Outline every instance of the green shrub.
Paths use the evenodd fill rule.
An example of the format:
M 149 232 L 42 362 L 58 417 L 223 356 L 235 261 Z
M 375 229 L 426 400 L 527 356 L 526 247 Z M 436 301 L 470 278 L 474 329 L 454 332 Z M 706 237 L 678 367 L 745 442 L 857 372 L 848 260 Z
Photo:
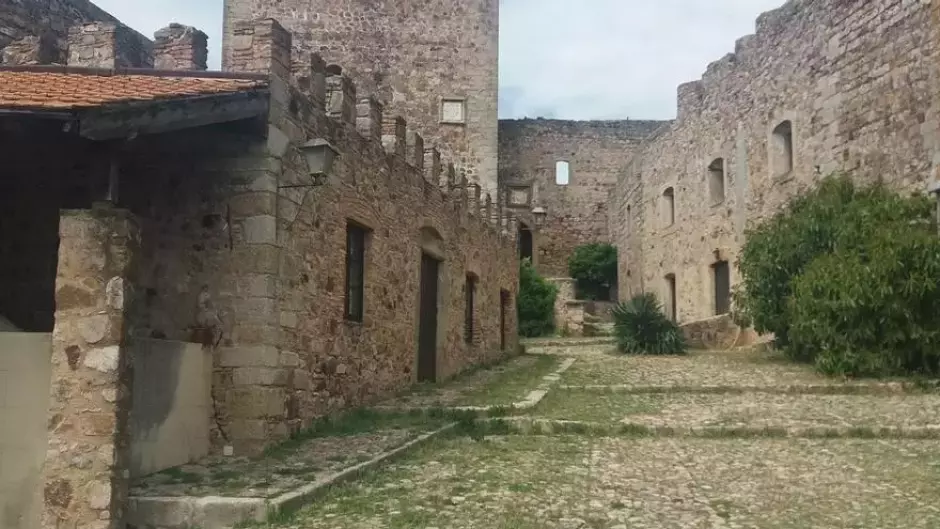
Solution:
M 677 324 L 665 315 L 655 295 L 650 292 L 638 295 L 614 308 L 613 313 L 615 321 L 615 334 L 618 348 L 622 353 L 631 354 L 661 355 L 682 354 L 686 352 L 685 340 Z
M 821 371 L 832 374 L 864 376 L 936 371 L 940 312 L 936 279 L 940 274 L 940 248 L 930 202 L 924 197 L 904 197 L 880 184 L 858 188 L 844 175 L 826 178 L 818 188 L 793 200 L 786 209 L 749 232 L 738 265 L 743 279 L 735 293 L 735 308 L 738 321 L 753 325 L 758 332 L 775 334 L 776 342 L 792 359 L 814 363 Z
M 911 374 L 937 375 L 940 362 L 940 279 L 940 240 L 930 225 L 917 227 L 904 222 L 886 225 L 874 233 L 860 249 L 840 251 L 815 259 L 795 281 L 793 295 L 788 302 L 788 314 L 791 324 L 789 348 L 800 358 L 812 360 L 819 370 L 827 374 L 849 376 L 881 376 Z
M 550 335 L 554 330 L 554 306 L 558 291 L 557 287 L 540 276 L 528 259 L 522 261 L 520 272 L 520 290 L 518 302 L 519 333 L 525 337 L 537 337 Z
M 611 287 L 617 283 L 617 265 L 618 257 L 616 247 L 609 244 L 590 244 L 576 248 L 568 263 L 570 276 L 575 280 L 579 298 L 587 300 L 609 300 Z
M 797 197 L 782 211 L 755 228 L 748 230 L 738 265 L 742 280 L 734 294 L 735 316 L 739 323 L 753 326 L 759 333 L 773 333 L 779 347 L 788 348 L 790 324 L 786 303 L 792 294 L 793 282 L 814 259 L 837 250 L 854 251 L 884 225 L 916 219 L 930 218 L 930 205 L 922 198 L 904 198 L 879 185 L 858 189 L 848 177 L 838 175 L 824 179 L 815 190 Z

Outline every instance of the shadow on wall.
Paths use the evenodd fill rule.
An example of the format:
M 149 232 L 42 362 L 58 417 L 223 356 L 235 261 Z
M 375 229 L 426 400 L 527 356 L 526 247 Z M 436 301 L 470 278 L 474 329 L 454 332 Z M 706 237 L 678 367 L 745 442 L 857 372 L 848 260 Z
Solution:
M 212 354 L 198 344 L 144 339 L 135 341 L 132 350 L 134 369 L 134 396 L 131 417 L 131 477 L 138 477 L 200 459 L 208 454 L 211 406 Z

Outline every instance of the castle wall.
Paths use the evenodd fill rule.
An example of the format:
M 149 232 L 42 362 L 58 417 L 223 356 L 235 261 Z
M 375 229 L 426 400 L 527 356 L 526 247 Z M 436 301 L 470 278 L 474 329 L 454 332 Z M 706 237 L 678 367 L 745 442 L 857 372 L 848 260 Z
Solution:
M 501 120 L 499 124 L 499 167 L 501 188 L 508 194 L 507 205 L 514 210 L 534 228 L 530 213 L 535 206 L 545 207 L 547 214 L 543 226 L 537 230 L 534 260 L 539 272 L 550 277 L 568 277 L 568 260 L 577 246 L 595 242 L 612 242 L 609 232 L 607 197 L 614 187 L 624 166 L 640 148 L 643 139 L 662 123 L 650 121 L 571 121 L 536 119 Z M 556 164 L 559 160 L 569 162 L 569 184 L 560 186 L 556 182 Z
M 715 315 L 715 299 L 712 266 L 718 259 L 731 262 L 731 283 L 738 281 L 734 264 L 744 239 L 745 227 L 778 211 L 794 194 L 811 187 L 824 175 L 843 170 L 862 182 L 881 177 L 900 190 L 922 192 L 940 161 L 940 134 L 937 19 L 932 17 L 929 3 L 897 0 L 844 1 L 840 0 L 793 0 L 757 19 L 757 34 L 739 39 L 735 52 L 710 65 L 702 79 L 679 87 L 679 119 L 649 142 L 611 195 L 612 208 L 617 209 L 616 235 L 625 258 L 621 265 L 621 296 L 640 290 L 653 291 L 668 299 L 666 275 L 675 274 L 679 320 L 690 321 Z M 716 200 L 712 194 L 714 159 L 723 159 L 724 198 Z M 792 123 L 792 168 L 788 167 L 785 143 L 779 123 Z M 668 225 L 666 190 L 674 189 L 675 223 Z
M 223 63 L 229 65 L 232 57 L 234 23 L 268 16 L 276 19 L 294 33 L 295 65 L 306 66 L 303 57 L 318 51 L 329 63 L 338 64 L 355 81 L 361 94 L 375 94 L 386 106 L 388 111 L 405 116 L 466 173 L 471 182 L 479 182 L 486 192 L 495 193 L 497 180 L 498 0 L 434 0 L 426 2 L 375 2 L 371 0 L 226 0 Z M 442 124 L 442 101 L 446 98 L 464 98 L 466 103 L 466 124 Z
M 125 64 L 133 66 L 148 66 L 147 58 L 152 48 L 151 41 L 139 33 L 125 26 L 117 19 L 87 0 L 20 0 L 13 2 L 0 2 L 0 64 L 66 64 L 69 28 L 82 23 L 101 22 L 118 25 L 118 53 L 126 56 Z

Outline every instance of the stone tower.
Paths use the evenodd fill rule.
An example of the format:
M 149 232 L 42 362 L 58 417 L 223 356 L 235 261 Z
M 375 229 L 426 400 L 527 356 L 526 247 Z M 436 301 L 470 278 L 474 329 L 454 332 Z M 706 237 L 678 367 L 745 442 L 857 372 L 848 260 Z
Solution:
M 237 21 L 274 17 L 294 34 L 295 58 L 317 51 L 329 64 L 338 64 L 356 82 L 360 96 L 375 95 L 384 103 L 388 114 L 399 114 L 408 119 L 411 128 L 420 131 L 463 171 L 471 182 L 478 182 L 485 192 L 495 193 L 497 188 L 498 98 L 498 0 L 225 0 L 225 20 L 223 61 L 228 68 L 233 26 Z

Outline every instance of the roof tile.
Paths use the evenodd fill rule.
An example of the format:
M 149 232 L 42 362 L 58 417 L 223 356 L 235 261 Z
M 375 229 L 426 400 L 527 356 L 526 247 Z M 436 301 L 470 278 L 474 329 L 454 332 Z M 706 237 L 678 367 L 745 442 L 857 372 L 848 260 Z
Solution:
M 221 78 L 182 77 L 127 74 L 104 75 L 91 73 L 65 73 L 38 71 L 0 71 L 0 108 L 15 109 L 80 109 L 133 101 L 142 101 L 241 92 L 265 86 L 266 82 L 261 80 Z

